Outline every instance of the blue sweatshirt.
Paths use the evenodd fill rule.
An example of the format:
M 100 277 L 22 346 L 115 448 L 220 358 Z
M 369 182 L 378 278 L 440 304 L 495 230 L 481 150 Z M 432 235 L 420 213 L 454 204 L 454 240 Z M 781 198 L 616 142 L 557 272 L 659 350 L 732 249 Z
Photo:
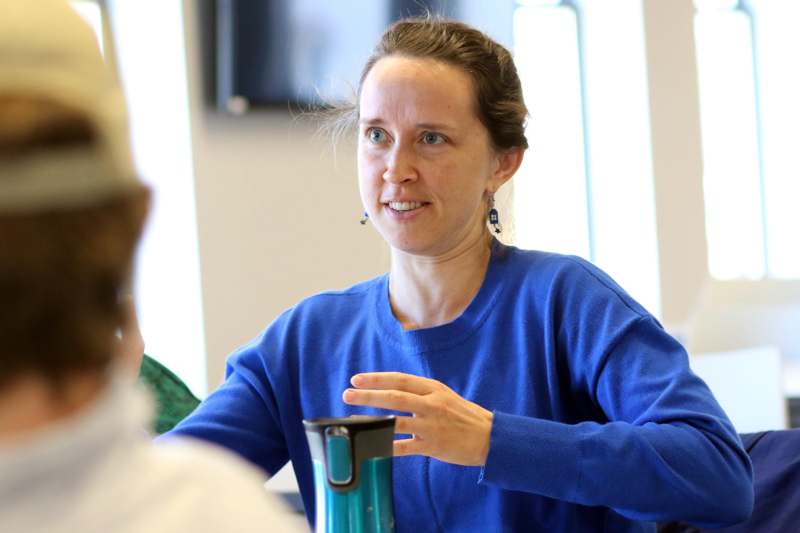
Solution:
M 443 326 L 405 332 L 392 313 L 388 296 L 388 274 L 342 291 L 315 295 L 283 313 L 259 337 L 233 354 L 227 362 L 227 380 L 172 433 L 203 438 L 231 449 L 273 474 L 291 459 L 311 524 L 315 513 L 312 466 L 301 420 L 307 418 L 377 413 L 376 409 L 348 406 L 340 400 L 352 374 L 374 371 L 398 371 L 436 379 L 495 414 L 486 465 L 467 468 L 420 456 L 395 458 L 393 468 L 397 532 L 460 531 L 513 531 L 655 531 L 653 522 L 677 519 L 708 527 L 732 524 L 748 518 L 753 501 L 751 464 L 733 427 L 705 384 L 690 371 L 686 352 L 657 321 L 600 270 L 578 258 L 517 249 L 495 242 L 485 279 L 477 295 L 460 317 Z

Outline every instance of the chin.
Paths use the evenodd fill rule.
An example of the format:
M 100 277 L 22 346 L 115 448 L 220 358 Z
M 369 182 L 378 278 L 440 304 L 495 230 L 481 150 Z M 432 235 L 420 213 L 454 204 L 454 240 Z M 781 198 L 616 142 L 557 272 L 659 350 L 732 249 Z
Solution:
M 436 242 L 429 236 L 391 235 L 383 234 L 384 239 L 389 245 L 393 249 L 404 253 L 416 255 L 430 255 L 431 251 L 436 248 Z
M 429 236 L 414 238 L 398 238 L 400 237 L 386 239 L 391 248 L 400 252 L 411 255 L 422 256 L 434 256 L 442 254 L 444 250 L 441 241 L 435 239 Z

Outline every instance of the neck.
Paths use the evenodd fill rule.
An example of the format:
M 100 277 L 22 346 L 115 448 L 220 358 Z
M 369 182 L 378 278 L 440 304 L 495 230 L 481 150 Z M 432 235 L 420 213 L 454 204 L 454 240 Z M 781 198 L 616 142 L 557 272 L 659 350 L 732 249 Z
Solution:
M 42 376 L 27 376 L 18 378 L 0 390 L 0 439 L 20 435 L 41 429 L 70 417 L 89 405 L 99 396 L 107 381 L 106 376 L 95 373 L 67 378 L 57 389 Z
M 451 322 L 461 315 L 480 289 L 487 269 L 491 252 L 491 235 L 482 231 L 479 235 L 465 241 L 457 247 L 439 256 L 416 256 L 392 249 L 390 284 L 390 300 L 393 312 L 405 330 L 433 327 Z

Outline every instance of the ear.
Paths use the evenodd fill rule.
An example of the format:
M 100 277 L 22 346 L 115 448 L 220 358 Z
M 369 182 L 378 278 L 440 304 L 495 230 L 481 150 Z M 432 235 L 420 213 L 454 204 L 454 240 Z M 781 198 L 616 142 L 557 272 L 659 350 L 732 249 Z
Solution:
M 487 185 L 487 190 L 493 193 L 497 191 L 501 186 L 511 179 L 519 168 L 522 162 L 525 150 L 523 147 L 514 147 L 497 153 L 496 158 L 496 165 Z

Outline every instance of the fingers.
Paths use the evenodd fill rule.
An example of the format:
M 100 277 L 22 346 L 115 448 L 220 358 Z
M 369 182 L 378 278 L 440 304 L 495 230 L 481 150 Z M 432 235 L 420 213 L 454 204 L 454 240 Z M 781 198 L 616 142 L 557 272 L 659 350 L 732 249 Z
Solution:
M 374 372 L 354 375 L 350 380 L 355 388 L 346 390 L 343 395 L 343 400 L 350 405 L 368 406 L 414 413 L 421 413 L 425 411 L 427 406 L 424 396 L 442 387 L 442 384 L 435 380 L 398 372 Z
M 355 388 L 349 388 L 343 394 L 343 400 L 349 404 L 411 413 L 415 416 L 400 416 L 396 418 L 395 433 L 404 436 L 408 435 L 412 438 L 401 438 L 393 442 L 395 456 L 414 455 L 425 455 L 450 463 L 471 466 L 485 465 L 493 421 L 493 414 L 479 405 L 464 398 L 444 384 L 435 380 L 397 372 L 374 372 L 354 375 L 351 380 Z
M 419 420 L 418 418 L 403 416 L 397 416 L 395 419 L 395 433 L 400 434 L 417 434 L 419 429 Z
M 410 438 L 406 438 L 398 439 L 393 442 L 393 452 L 395 456 L 416 455 L 429 455 L 430 451 L 430 444 L 432 444 L 419 434 L 423 429 L 423 423 L 419 417 L 410 417 L 396 416 L 395 435 L 410 435 Z
M 394 456 L 420 455 L 424 455 L 424 441 L 416 438 L 412 438 L 408 439 L 403 439 L 395 440 L 393 444 L 393 452 Z
M 413 413 L 421 413 L 425 411 L 427 406 L 423 397 L 419 395 L 397 390 L 372 390 L 348 389 L 343 392 L 343 401 L 350 405 L 368 406 Z
M 361 389 L 394 390 L 403 391 L 419 395 L 424 395 L 433 392 L 443 385 L 438 381 L 414 375 L 398 372 L 374 372 L 370 373 L 363 373 L 354 375 L 351 379 L 352 386 Z

